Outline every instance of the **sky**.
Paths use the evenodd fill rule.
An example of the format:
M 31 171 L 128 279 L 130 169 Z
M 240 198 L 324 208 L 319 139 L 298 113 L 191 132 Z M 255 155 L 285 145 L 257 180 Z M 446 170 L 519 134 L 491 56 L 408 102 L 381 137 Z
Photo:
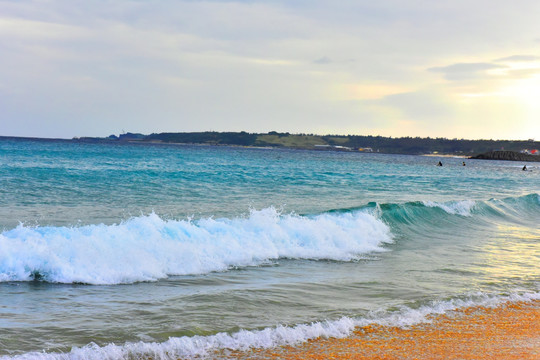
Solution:
M 144 133 L 208 131 L 286 132 L 295 133 L 375 135 L 398 137 L 409 136 L 478 139 L 540 139 L 540 0 L 461 0 L 443 1 L 421 0 L 271 0 L 265 1 L 99 0 L 0 0 L 0 135 L 59 138 L 118 135 L 124 132 Z

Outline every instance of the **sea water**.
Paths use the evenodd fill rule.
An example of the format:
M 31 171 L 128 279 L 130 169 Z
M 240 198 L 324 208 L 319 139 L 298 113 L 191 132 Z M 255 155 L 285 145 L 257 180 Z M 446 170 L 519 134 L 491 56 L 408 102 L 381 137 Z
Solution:
M 461 307 L 540 298 L 540 165 L 526 164 L 531 171 L 522 171 L 522 163 L 369 153 L 158 144 L 83 143 L 69 141 L 0 139 L 0 359 L 166 359 L 203 357 L 219 349 L 244 349 L 294 344 L 316 337 L 347 336 L 356 326 L 374 323 L 405 326 L 426 320 L 427 315 Z

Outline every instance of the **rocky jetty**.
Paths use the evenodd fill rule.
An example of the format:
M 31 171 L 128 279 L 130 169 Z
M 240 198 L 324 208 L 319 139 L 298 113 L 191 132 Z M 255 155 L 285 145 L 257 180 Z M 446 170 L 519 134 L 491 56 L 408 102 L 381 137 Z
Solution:
M 470 157 L 472 159 L 500 160 L 518 161 L 527 162 L 540 162 L 540 156 L 527 154 L 522 153 L 513 151 L 491 151 L 489 152 Z

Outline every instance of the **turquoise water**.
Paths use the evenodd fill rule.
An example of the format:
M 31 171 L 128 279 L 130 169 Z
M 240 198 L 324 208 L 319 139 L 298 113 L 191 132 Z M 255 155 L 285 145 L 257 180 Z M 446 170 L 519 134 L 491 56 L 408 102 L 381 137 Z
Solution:
M 465 159 L 338 152 L 176 145 L 120 144 L 89 144 L 60 141 L 2 140 L 0 149 L 0 359 L 138 359 L 149 355 L 159 359 L 203 356 L 213 349 L 263 347 L 294 343 L 318 336 L 346 336 L 354 326 L 375 322 L 402 326 L 425 320 L 426 315 L 464 306 L 540 298 L 539 246 L 540 238 L 540 166 L 532 162 L 526 166 L 533 171 L 521 171 L 523 164 L 514 162 L 469 160 Z M 440 159 L 444 167 L 434 166 Z

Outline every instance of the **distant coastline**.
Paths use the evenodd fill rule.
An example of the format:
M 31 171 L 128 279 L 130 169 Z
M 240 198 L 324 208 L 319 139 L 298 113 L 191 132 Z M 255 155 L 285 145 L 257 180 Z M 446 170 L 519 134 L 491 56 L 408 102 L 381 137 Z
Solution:
M 444 156 L 467 157 L 482 159 L 513 160 L 524 161 L 540 161 L 540 155 L 527 155 L 522 153 L 531 149 L 540 149 L 540 141 L 528 140 L 478 140 L 435 138 L 405 137 L 398 138 L 378 136 L 350 135 L 326 135 L 281 133 L 274 131 L 266 133 L 250 133 L 242 132 L 190 132 L 168 133 L 155 133 L 148 135 L 137 133 L 127 133 L 105 137 L 78 137 L 71 139 L 54 139 L 11 137 L 0 136 L 0 139 L 23 139 L 48 141 L 53 140 L 92 143 L 106 142 L 117 143 L 180 144 L 237 146 L 263 148 L 284 148 L 329 151 L 339 151 L 373 153 Z M 479 156 L 496 152 L 499 155 L 491 155 Z M 499 153 L 505 152 L 504 156 Z

